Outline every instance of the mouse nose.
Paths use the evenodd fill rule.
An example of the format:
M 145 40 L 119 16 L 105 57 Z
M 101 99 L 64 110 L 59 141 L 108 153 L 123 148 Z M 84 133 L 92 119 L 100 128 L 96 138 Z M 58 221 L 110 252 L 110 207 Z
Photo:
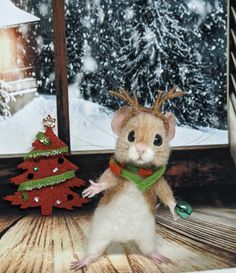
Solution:
M 137 143 L 136 145 L 136 149 L 139 154 L 141 155 L 146 151 L 147 147 L 145 144 L 141 143 Z

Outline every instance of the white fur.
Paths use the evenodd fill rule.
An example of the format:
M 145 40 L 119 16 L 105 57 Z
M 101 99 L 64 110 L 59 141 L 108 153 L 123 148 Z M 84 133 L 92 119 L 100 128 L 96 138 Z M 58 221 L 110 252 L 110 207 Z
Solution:
M 137 150 L 135 146 L 136 145 L 132 145 L 129 149 L 128 151 L 128 155 L 131 160 L 136 162 L 140 164 L 143 164 L 151 162 L 154 158 L 154 154 L 155 155 L 153 151 L 150 147 L 147 147 L 143 154 L 140 155 Z
M 105 205 L 101 205 L 96 209 L 91 226 L 90 236 L 89 237 L 87 254 L 91 257 L 96 258 L 101 255 L 110 242 L 113 241 L 125 242 L 133 239 L 138 245 L 144 254 L 149 255 L 155 252 L 155 223 L 154 218 L 142 193 L 137 188 L 133 182 L 129 182 L 125 187 L 124 191 L 118 195 L 109 203 Z

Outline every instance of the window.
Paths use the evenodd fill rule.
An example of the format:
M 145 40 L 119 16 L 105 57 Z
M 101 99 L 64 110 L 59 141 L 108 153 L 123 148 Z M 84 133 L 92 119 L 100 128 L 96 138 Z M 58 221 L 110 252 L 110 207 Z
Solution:
M 109 91 L 123 88 L 136 91 L 142 104 L 148 106 L 152 105 L 158 90 L 167 90 L 174 84 L 189 94 L 184 98 L 169 102 L 164 110 L 175 112 L 178 122 L 177 134 L 172 143 L 173 146 L 183 146 L 225 144 L 228 142 L 226 117 L 226 16 L 227 12 L 224 0 L 216 1 L 194 1 L 190 0 L 174 1 L 155 0 L 134 2 L 128 1 L 116 3 L 110 1 L 74 0 L 65 2 L 67 33 L 67 47 L 70 114 L 71 142 L 73 151 L 90 150 L 101 150 L 114 148 L 115 137 L 111 131 L 110 124 L 113 112 L 122 102 L 110 96 Z
M 34 139 L 38 131 L 43 129 L 42 120 L 49 114 L 56 116 L 56 102 L 54 82 L 55 77 L 54 68 L 54 54 L 52 18 L 52 10 L 51 1 L 27 1 L 27 5 L 24 0 L 3 0 L 1 6 L 0 33 L 0 96 L 1 100 L 0 109 L 0 154 L 21 154 L 31 150 L 31 144 Z
M 14 27 L 9 33 L 9 39 L 2 43 L 0 52 L 12 50 L 12 43 L 16 38 L 18 50 L 11 54 L 17 62 L 17 68 L 23 68 L 23 72 L 17 71 L 17 77 L 22 74 L 27 78 L 31 78 L 37 88 L 37 92 L 22 105 L 18 99 L 14 101 L 18 108 L 14 113 L 9 105 L 13 94 L 9 90 L 9 82 L 0 70 L 0 94 L 1 98 L 0 119 L 0 155 L 24 153 L 29 149 L 37 131 L 42 129 L 42 119 L 49 114 L 54 116 L 58 115 L 58 132 L 60 137 L 69 144 L 73 152 L 110 150 L 114 148 L 115 138 L 109 126 L 114 110 L 120 106 L 121 102 L 111 97 L 108 91 L 123 88 L 136 91 L 142 104 L 148 106 L 152 105 L 158 89 L 167 90 L 174 84 L 189 94 L 185 97 L 168 103 L 163 110 L 175 112 L 178 122 L 177 134 L 171 146 L 183 146 L 227 144 L 226 99 L 226 8 L 224 0 L 213 1 L 207 0 L 194 1 L 190 0 L 172 1 L 155 0 L 134 2 L 127 0 L 115 4 L 101 0 L 84 0 L 34 1 L 12 0 L 15 5 L 29 14 L 37 17 L 35 21 Z M 63 53 L 63 31 L 59 30 L 66 23 L 66 47 L 67 61 Z M 10 65 L 13 69 L 12 61 L 1 58 L 1 65 L 6 71 Z M 55 59 L 57 78 L 55 83 L 54 54 L 56 49 L 57 51 Z M 53 44 L 53 27 L 57 43 Z M 52 20 L 53 7 L 54 9 L 54 27 Z M 1 29 L 0 40 L 5 35 Z M 7 4 L 11 0 L 4 0 Z

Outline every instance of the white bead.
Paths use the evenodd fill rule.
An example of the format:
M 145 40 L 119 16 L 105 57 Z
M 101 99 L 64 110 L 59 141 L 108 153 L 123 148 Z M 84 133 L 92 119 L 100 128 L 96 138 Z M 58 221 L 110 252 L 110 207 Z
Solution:
M 58 199 L 59 200 L 56 200 L 57 205 L 58 204 L 61 204 L 62 202 L 62 201 Z
M 34 201 L 37 202 L 39 202 L 40 198 L 38 197 L 34 197 Z
M 58 170 L 57 166 L 56 168 L 54 168 L 52 172 L 54 173 L 58 171 Z

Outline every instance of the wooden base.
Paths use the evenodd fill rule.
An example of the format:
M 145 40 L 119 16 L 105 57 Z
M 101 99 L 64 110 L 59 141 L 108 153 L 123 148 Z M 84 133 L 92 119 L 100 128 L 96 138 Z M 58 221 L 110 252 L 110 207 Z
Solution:
M 170 258 L 173 263 L 166 265 L 157 265 L 142 255 L 134 243 L 130 242 L 123 245 L 118 243 L 114 243 L 108 247 L 106 253 L 89 267 L 88 273 L 100 272 L 115 273 L 141 272 L 150 273 L 158 272 L 167 273 L 176 273 L 221 268 L 236 267 L 236 262 L 234 259 L 236 251 L 236 209 L 195 208 L 192 216 L 187 220 L 181 220 L 174 222 L 166 209 L 158 209 L 156 218 L 157 222 L 157 240 L 160 253 Z M 72 212 L 58 211 L 54 216 L 48 217 L 44 217 L 34 214 L 23 216 L 23 214 L 7 215 L 0 216 L 0 272 L 10 273 L 17 272 L 32 272 L 51 273 L 70 272 L 70 262 L 78 258 L 79 259 L 84 256 L 89 227 L 92 213 L 82 213 L 78 211 Z

